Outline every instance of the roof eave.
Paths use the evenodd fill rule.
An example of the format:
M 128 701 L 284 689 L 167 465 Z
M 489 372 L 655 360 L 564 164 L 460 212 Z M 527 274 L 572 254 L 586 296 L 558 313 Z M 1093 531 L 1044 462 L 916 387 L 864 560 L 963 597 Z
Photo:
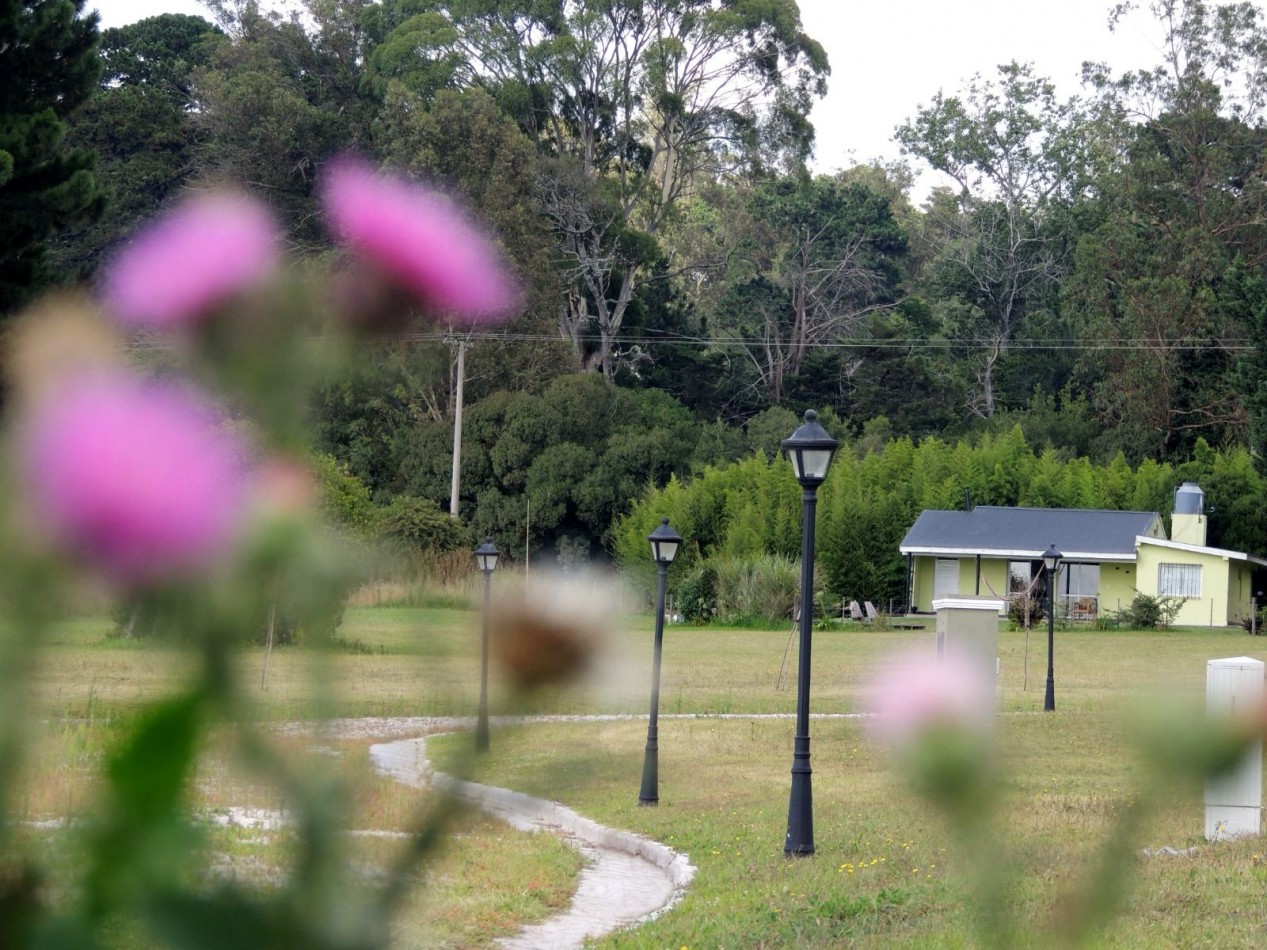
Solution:
M 1247 553 L 1218 548 L 1144 536 L 1139 536 L 1136 540 L 1137 544 L 1150 544 L 1161 547 L 1193 553 L 1246 561 L 1262 567 L 1267 567 L 1267 560 Z
M 920 545 L 903 545 L 898 549 L 904 555 L 943 557 L 980 557 L 1041 560 L 1044 551 L 1032 549 L 955 548 Z M 1136 561 L 1136 554 L 1133 550 L 1129 552 L 1111 552 L 1077 551 L 1061 552 L 1062 561 L 1099 561 L 1132 563 Z

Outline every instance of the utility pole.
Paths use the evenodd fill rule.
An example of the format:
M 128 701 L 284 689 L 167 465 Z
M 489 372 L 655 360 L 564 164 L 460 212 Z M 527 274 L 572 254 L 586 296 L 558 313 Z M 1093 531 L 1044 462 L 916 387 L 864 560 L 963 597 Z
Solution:
M 463 417 L 465 353 L 466 340 L 458 340 L 458 349 L 456 381 L 451 494 L 449 510 L 451 517 L 457 519 L 459 512 L 460 473 Z

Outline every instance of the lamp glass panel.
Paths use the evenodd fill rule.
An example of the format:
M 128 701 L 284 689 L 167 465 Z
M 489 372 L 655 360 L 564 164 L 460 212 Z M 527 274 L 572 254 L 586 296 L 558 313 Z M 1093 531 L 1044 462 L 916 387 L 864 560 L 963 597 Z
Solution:
M 788 457 L 794 470 L 794 474 L 798 481 L 803 478 L 801 451 L 800 449 L 793 449 L 788 451 Z
M 499 554 L 476 554 L 477 560 L 480 570 L 489 573 L 493 572 L 496 568 Z
M 673 561 L 676 555 L 679 545 L 679 541 L 665 540 L 652 541 L 653 556 L 656 561 L 668 563 Z
M 797 472 L 797 477 L 825 478 L 828 469 L 832 460 L 833 454 L 832 449 L 807 449 L 800 452 L 803 470 Z

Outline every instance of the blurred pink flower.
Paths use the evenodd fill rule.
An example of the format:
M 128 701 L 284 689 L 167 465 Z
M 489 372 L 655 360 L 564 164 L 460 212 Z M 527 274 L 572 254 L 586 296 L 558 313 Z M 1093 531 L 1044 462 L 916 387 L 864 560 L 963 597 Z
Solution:
M 324 204 L 334 232 L 357 255 L 427 308 L 478 323 L 509 316 L 517 301 L 517 291 L 488 238 L 444 196 L 403 178 L 376 175 L 369 167 L 355 160 L 345 158 L 332 161 L 324 177 Z
M 983 664 L 955 653 L 938 656 L 930 650 L 892 658 L 874 677 L 867 692 L 867 710 L 871 715 L 869 730 L 876 739 L 893 749 L 905 749 L 927 735 L 945 730 L 988 731 L 995 707 L 994 682 Z
M 280 259 L 279 233 L 274 218 L 266 207 L 245 195 L 220 192 L 194 197 L 147 227 L 119 253 L 106 271 L 101 292 L 107 308 L 123 324 L 141 328 L 170 329 L 193 325 L 216 306 L 239 293 L 259 285 L 277 270 Z
M 275 456 L 264 460 L 255 467 L 251 477 L 251 490 L 253 505 L 266 515 L 274 517 L 303 515 L 315 509 L 320 497 L 321 490 L 311 466 L 297 459 L 283 456 Z
M 219 426 L 221 420 L 211 405 L 187 389 L 117 373 L 92 375 L 67 383 L 32 408 L 21 429 L 19 466 L 35 523 L 61 549 L 91 564 L 111 579 L 131 587 L 187 575 L 208 566 L 225 554 L 237 535 L 246 498 L 245 446 Z

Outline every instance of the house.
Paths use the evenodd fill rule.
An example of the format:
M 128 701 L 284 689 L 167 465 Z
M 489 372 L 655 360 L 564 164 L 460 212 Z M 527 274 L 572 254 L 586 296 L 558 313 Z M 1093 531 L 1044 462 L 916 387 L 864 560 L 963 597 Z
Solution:
M 933 600 L 955 594 L 995 596 L 1005 600 L 1026 594 L 1047 597 L 1041 555 L 1052 544 L 1063 556 L 1057 572 L 1055 596 L 1057 614 L 1085 620 L 1127 606 L 1138 593 L 1186 597 L 1175 622 L 1182 625 L 1224 626 L 1249 617 L 1254 608 L 1254 569 L 1267 568 L 1267 558 L 1206 546 L 1207 517 L 1200 487 L 1186 482 L 1176 492 L 1169 539 L 1160 514 L 1153 512 L 1017 508 L 982 506 L 962 511 L 924 510 L 903 539 L 900 549 L 907 559 L 908 602 L 915 611 L 931 611 Z

